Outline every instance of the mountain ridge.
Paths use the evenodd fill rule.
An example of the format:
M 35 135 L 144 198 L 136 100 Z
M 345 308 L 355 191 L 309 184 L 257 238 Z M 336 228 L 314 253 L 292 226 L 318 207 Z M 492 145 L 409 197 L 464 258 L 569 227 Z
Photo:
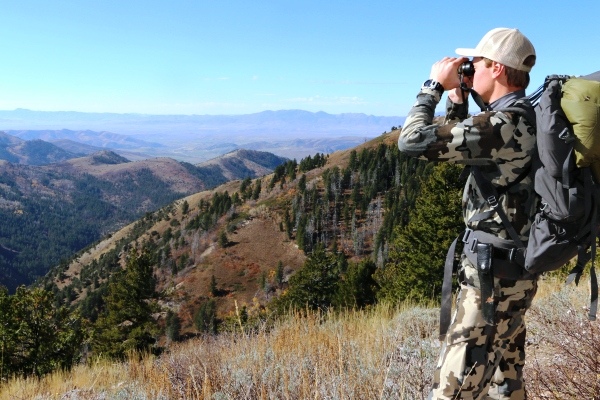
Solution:
M 136 161 L 131 161 L 111 151 L 104 150 L 93 154 L 43 166 L 15 164 L 5 160 L 0 160 L 0 217 L 4 221 L 0 228 L 0 245 L 15 252 L 0 252 L 0 282 L 12 291 L 20 284 L 30 284 L 37 276 L 45 274 L 50 267 L 108 233 L 117 230 L 124 225 L 177 199 L 210 188 L 227 181 L 222 172 L 210 166 L 201 167 L 167 158 L 159 158 Z M 264 173 L 264 167 L 253 169 L 251 163 L 232 177 L 238 179 L 260 176 Z M 237 163 L 244 165 L 245 160 L 238 158 Z

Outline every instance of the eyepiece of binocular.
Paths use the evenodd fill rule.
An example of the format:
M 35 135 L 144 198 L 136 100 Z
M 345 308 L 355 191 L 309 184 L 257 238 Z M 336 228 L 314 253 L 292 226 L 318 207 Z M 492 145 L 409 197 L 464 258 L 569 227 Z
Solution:
M 470 61 L 464 61 L 458 68 L 458 74 L 462 75 L 466 77 L 470 77 L 474 76 L 475 70 L 473 63 Z

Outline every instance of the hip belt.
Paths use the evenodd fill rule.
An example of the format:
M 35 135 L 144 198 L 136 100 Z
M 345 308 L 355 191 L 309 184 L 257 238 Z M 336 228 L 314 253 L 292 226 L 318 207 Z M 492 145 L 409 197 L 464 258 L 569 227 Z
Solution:
M 494 278 L 517 280 L 535 279 L 535 274 L 530 274 L 523 268 L 525 256 L 523 250 L 516 246 L 514 241 L 499 238 L 494 235 L 481 231 L 477 231 L 466 228 L 452 244 L 447 254 L 442 289 L 442 301 L 440 313 L 440 340 L 444 337 L 450 324 L 451 315 L 452 281 L 452 275 L 456 261 L 455 252 L 458 241 L 464 243 L 463 252 L 472 264 L 477 268 L 482 292 L 482 313 L 487 323 L 494 324 L 495 304 L 493 300 Z

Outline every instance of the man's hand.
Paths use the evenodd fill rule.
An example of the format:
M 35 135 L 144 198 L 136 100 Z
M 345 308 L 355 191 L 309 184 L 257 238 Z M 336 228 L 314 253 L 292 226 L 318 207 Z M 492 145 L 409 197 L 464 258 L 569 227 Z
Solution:
M 438 82 L 443 86 L 445 90 L 451 90 L 459 87 L 461 82 L 457 71 L 460 64 L 469 59 L 465 57 L 456 58 L 452 57 L 446 57 L 433 65 L 431 70 L 430 79 L 436 80 Z
M 437 81 L 448 91 L 448 95 L 451 101 L 458 104 L 463 104 L 463 94 L 460 88 L 461 82 L 458 73 L 458 67 L 464 62 L 469 60 L 465 57 L 456 58 L 452 57 L 446 57 L 433 65 L 431 70 L 430 79 L 433 79 Z M 464 77 L 464 81 L 469 88 L 473 86 L 472 77 Z M 469 92 L 464 92 L 465 98 L 468 97 Z

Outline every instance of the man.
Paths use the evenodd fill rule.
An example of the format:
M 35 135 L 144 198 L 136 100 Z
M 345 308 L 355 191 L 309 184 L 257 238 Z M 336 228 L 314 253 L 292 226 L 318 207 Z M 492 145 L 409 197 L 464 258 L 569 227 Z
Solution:
M 459 58 L 445 58 L 433 65 L 430 77 L 424 84 L 400 134 L 399 149 L 412 156 L 434 161 L 445 161 L 470 165 L 471 169 L 463 194 L 463 215 L 467 229 L 461 237 L 465 243 L 458 273 L 460 288 L 456 311 L 443 342 L 430 399 L 522 399 L 526 398 L 522 372 L 524 361 L 525 331 L 524 316 L 537 290 L 536 276 L 521 275 L 520 258 L 515 256 L 514 236 L 523 241 L 527 240 L 536 205 L 532 182 L 528 175 L 535 144 L 535 117 L 528 101 L 522 99 L 529 82 L 529 72 L 535 63 L 535 50 L 530 41 L 517 29 L 497 28 L 487 33 L 474 49 L 456 49 Z M 514 229 L 512 237 L 500 214 L 481 192 L 477 180 L 492 184 L 497 194 L 497 203 Z M 434 111 L 444 91 L 448 91 L 447 110 L 444 124 L 433 124 Z M 479 95 L 485 110 L 469 118 L 467 100 L 471 86 L 474 99 Z M 461 78 L 456 70 L 466 61 L 473 56 L 474 76 L 462 79 L 466 85 L 460 88 Z M 485 275 L 485 269 L 490 263 L 494 274 Z

